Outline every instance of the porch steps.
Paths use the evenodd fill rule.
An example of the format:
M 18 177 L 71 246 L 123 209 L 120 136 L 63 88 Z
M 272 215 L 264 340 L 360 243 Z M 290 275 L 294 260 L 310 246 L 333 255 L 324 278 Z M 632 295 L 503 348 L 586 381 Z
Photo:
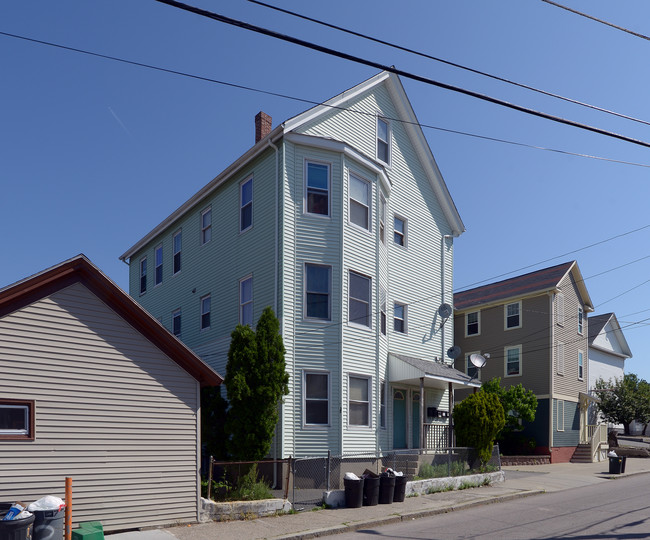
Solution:
M 570 460 L 571 463 L 592 463 L 591 448 L 591 444 L 580 444 L 576 449 L 573 455 Z

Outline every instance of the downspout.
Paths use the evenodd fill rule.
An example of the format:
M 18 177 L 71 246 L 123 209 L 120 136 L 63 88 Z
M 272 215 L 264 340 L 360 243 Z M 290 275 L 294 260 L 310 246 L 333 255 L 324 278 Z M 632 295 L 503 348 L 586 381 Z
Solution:
M 554 305 L 555 293 L 549 293 L 549 313 L 551 333 L 550 337 L 551 339 L 551 343 L 549 355 L 550 356 L 549 375 L 549 385 L 550 383 L 549 392 L 549 452 L 552 459 L 553 429 L 553 424 L 554 420 L 553 416 L 554 372 L 555 371 L 554 364 L 554 357 L 556 348 L 555 337 Z
M 381 241 L 379 238 L 379 210 L 381 187 L 377 182 L 377 192 L 375 208 L 372 221 L 374 226 L 375 248 L 375 277 L 376 292 L 375 296 L 377 309 L 371 310 L 372 313 L 381 313 L 381 302 L 380 293 L 381 287 L 380 264 L 380 257 Z M 376 347 L 375 359 L 376 375 L 375 373 L 376 388 L 375 403 L 379 403 L 379 407 L 373 409 L 378 411 L 375 427 L 375 442 L 376 450 L 375 455 L 379 457 L 379 442 L 381 435 L 381 393 L 383 386 L 380 376 L 380 348 L 381 320 L 375 325 L 376 333 L 375 331 Z M 387 387 L 383 398 L 387 401 Z M 385 421 L 387 424 L 387 406 L 385 412 Z
M 341 221 L 339 229 L 339 239 L 340 253 L 339 251 L 340 271 L 339 286 L 341 302 L 340 303 L 340 317 L 341 323 L 339 327 L 339 363 L 340 367 L 339 374 L 339 403 L 340 401 L 339 414 L 340 431 L 339 442 L 339 455 L 343 457 L 344 451 L 344 439 L 345 433 L 343 417 L 344 417 L 343 410 L 345 404 L 343 400 L 344 387 L 347 389 L 349 399 L 349 384 L 344 384 L 343 353 L 343 339 L 344 327 L 348 326 L 343 324 L 344 319 L 343 304 L 342 298 L 344 297 L 343 287 L 345 271 L 343 264 L 344 260 L 344 222 L 343 211 L 341 211 Z M 345 155 L 341 153 L 341 189 L 341 200 L 344 200 L 343 193 L 345 168 L 346 164 Z
M 442 278 L 441 289 L 441 304 L 445 303 L 446 288 L 445 284 L 446 280 L 445 251 L 447 239 L 453 239 L 453 235 L 443 235 L 441 238 L 441 259 L 442 269 L 441 274 Z M 445 344 L 445 326 L 446 325 L 442 324 L 441 329 L 441 354 L 440 358 L 441 362 L 445 363 L 445 353 L 446 349 Z M 453 312 L 451 316 L 453 317 Z

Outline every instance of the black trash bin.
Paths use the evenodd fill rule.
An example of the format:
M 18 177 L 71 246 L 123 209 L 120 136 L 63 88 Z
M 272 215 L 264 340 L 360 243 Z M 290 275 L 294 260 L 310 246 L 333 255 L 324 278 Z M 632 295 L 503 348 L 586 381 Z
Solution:
M 390 504 L 393 502 L 395 485 L 395 476 L 383 473 L 380 477 L 379 504 Z
M 346 478 L 344 480 L 346 508 L 357 508 L 361 507 L 363 503 L 364 485 L 364 480 L 362 479 L 355 480 Z
M 621 458 L 622 460 L 621 469 L 621 473 L 625 473 L 626 460 L 626 456 L 622 456 Z
M 364 478 L 363 497 L 363 506 L 374 506 L 378 504 L 380 485 L 380 479 L 377 475 L 373 477 L 367 476 Z
M 8 508 L 1 510 L 0 513 L 0 540 L 32 540 L 33 527 L 35 516 L 33 515 L 23 519 L 16 519 L 5 521 L 1 521 L 7 512 Z
M 405 498 L 405 492 L 407 481 L 407 477 L 403 475 L 401 476 L 395 476 L 395 486 L 394 491 L 393 502 L 403 502 Z
M 624 468 L 625 458 L 620 456 L 609 456 L 609 474 L 620 474 L 624 472 Z
M 33 540 L 63 540 L 63 530 L 65 510 L 53 509 L 55 510 L 34 510 L 35 521 L 34 522 Z

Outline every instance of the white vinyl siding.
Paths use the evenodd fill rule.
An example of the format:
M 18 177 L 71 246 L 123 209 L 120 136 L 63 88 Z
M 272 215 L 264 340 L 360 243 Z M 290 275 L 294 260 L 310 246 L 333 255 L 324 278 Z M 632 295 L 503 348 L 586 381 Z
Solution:
M 100 520 L 105 531 L 165 525 L 196 521 L 198 512 L 198 429 L 199 387 L 194 379 L 82 285 L 75 284 L 0 318 L 0 394 L 3 398 L 30 399 L 36 402 L 35 441 L 1 441 L 2 457 L 0 464 L 0 501 L 33 501 L 46 494 L 64 498 L 64 477 L 73 477 L 73 529 L 82 521 Z

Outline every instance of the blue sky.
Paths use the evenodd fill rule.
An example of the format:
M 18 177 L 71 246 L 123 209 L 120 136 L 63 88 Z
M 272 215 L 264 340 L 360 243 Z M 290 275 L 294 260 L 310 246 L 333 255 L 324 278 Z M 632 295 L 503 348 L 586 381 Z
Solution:
M 261 109 L 272 116 L 274 126 L 309 107 L 304 103 L 139 67 L 0 35 L 0 214 L 3 236 L 0 288 L 82 252 L 120 286 L 127 289 L 128 268 L 117 258 L 254 143 L 253 117 Z M 455 243 L 455 289 L 482 282 L 577 259 L 597 313 L 616 312 L 634 356 L 625 369 L 650 380 L 648 321 L 650 317 L 650 149 L 531 116 L 428 85 L 402 79 L 420 123 L 529 145 L 647 165 L 643 167 L 506 144 L 427 128 L 425 134 L 467 229 Z M 466 1 L 415 0 L 399 3 L 381 0 L 311 2 L 267 0 L 271 3 L 469 67 L 650 122 L 649 73 L 650 42 L 536 0 Z M 375 74 L 376 70 L 183 12 L 151 0 L 40 0 L 0 3 L 0 31 L 213 79 L 321 102 Z M 595 111 L 353 37 L 240 0 L 224 2 L 194 0 L 195 5 L 483 94 L 650 142 L 650 126 Z M 646 1 L 564 0 L 565 5 L 638 32 L 650 34 L 650 4 Z

